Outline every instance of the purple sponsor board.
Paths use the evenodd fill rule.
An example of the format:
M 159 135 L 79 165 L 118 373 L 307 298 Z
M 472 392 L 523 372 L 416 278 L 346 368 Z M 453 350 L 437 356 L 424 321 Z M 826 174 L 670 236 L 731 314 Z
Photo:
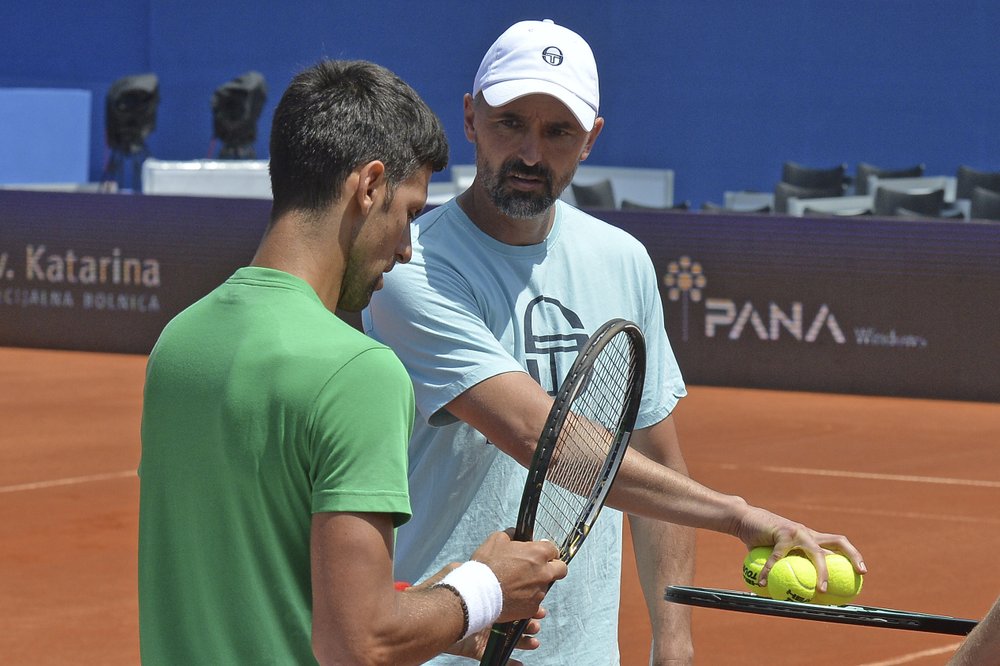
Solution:
M 602 217 L 634 234 L 647 247 L 660 280 L 667 329 L 687 382 L 694 384 L 991 401 L 1000 399 L 1000 224 L 868 218 L 793 218 L 781 216 L 602 210 Z M 169 319 L 250 261 L 266 226 L 270 205 L 267 200 L 0 191 L 0 345 L 146 354 Z

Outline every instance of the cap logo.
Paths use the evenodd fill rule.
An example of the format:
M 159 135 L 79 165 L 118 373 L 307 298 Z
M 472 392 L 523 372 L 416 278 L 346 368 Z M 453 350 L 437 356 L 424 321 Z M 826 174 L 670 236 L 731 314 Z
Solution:
M 548 64 L 554 66 L 558 66 L 562 63 L 564 58 L 561 50 L 557 47 L 553 46 L 548 46 L 542 52 L 542 59 Z

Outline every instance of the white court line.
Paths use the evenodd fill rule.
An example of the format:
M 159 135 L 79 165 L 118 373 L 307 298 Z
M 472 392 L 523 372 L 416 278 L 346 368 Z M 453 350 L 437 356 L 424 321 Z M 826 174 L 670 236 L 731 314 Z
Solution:
M 134 470 L 67 478 L 31 483 L 4 486 L 0 486 L 0 493 L 6 493 L 50 488 L 54 487 L 109 480 L 118 479 L 129 477 L 137 478 L 137 472 Z
M 1000 525 L 1000 518 L 976 517 L 961 515 L 932 514 L 913 512 L 905 512 L 856 507 L 826 506 L 796 502 L 793 507 L 805 510 L 816 510 L 826 512 L 849 513 L 870 516 L 925 520 L 943 520 L 947 522 L 960 522 L 981 524 L 993 524 Z
M 904 655 L 888 660 L 863 664 L 859 666 L 897 666 L 908 663 L 927 657 L 950 653 L 955 651 L 962 643 L 956 643 L 952 645 L 925 650 Z
M 856 478 L 924 483 L 959 485 L 979 487 L 1000 488 L 1000 482 L 905 475 L 896 475 L 817 469 L 768 466 L 750 466 L 725 463 L 718 465 L 722 469 L 740 471 L 761 471 L 786 474 Z M 926 520 L 943 520 L 949 522 L 1000 524 L 1000 519 L 988 517 L 974 517 L 963 515 L 929 514 L 925 513 L 893 511 L 868 507 L 839 506 L 835 507 L 811 504 L 795 503 L 796 508 L 873 516 Z
M 771 466 L 749 466 L 724 463 L 719 467 L 730 470 L 756 470 L 775 473 L 818 476 L 826 476 L 874 480 L 936 484 L 992 488 L 1000 488 L 1000 481 L 975 480 L 954 478 L 860 472 L 818 469 Z

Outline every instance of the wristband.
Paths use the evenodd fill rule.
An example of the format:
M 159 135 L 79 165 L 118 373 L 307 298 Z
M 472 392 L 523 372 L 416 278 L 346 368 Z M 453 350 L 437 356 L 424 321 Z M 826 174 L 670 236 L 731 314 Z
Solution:
M 491 626 L 496 622 L 502 610 L 503 600 L 502 590 L 496 576 L 488 566 L 478 561 L 470 561 L 464 563 L 445 576 L 435 587 L 443 587 L 452 591 L 458 596 L 462 604 L 464 617 L 463 631 L 460 640 Z

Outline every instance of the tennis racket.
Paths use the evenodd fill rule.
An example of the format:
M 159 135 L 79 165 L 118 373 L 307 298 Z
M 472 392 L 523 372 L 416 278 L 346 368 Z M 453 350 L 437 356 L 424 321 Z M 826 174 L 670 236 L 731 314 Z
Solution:
M 748 593 L 708 588 L 677 586 L 668 586 L 665 593 L 665 599 L 672 602 L 695 606 L 811 620 L 955 635 L 967 635 L 978 623 L 973 620 L 859 605 L 830 606 L 772 599 Z
M 614 319 L 601 326 L 587 341 L 571 367 L 556 396 L 539 440 L 529 469 L 513 537 L 521 541 L 547 539 L 559 546 L 561 559 L 569 563 L 584 542 L 603 505 L 627 448 L 639 407 L 645 373 L 645 347 L 642 333 L 634 323 L 621 319 Z M 525 620 L 493 625 L 480 666 L 501 666 L 506 663 L 529 622 Z

